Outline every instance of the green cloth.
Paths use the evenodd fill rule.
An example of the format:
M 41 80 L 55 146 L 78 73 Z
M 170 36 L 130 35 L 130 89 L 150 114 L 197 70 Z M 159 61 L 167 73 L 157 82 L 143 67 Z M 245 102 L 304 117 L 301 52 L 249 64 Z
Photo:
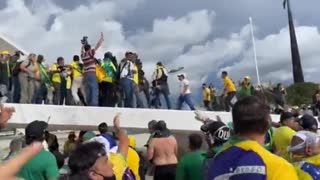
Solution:
M 43 180 L 58 179 L 59 177 L 59 173 L 57 164 L 56 159 L 53 154 L 45 150 L 42 150 L 41 152 L 30 160 L 22 167 L 16 176 L 20 178 L 22 178 L 26 180 Z
M 94 137 L 96 137 L 96 134 L 92 131 L 87 131 L 83 136 L 83 140 L 86 141 L 88 141 Z
M 39 67 L 40 71 L 41 82 L 45 83 L 45 84 L 49 85 L 53 84 L 51 82 L 51 80 L 47 72 L 45 67 L 43 66 L 44 65 L 39 63 Z
M 117 70 L 115 66 L 111 60 L 112 59 L 106 58 L 108 59 L 104 59 L 101 66 L 106 73 L 106 76 L 112 78 L 112 82 L 114 82 L 116 77 L 116 70 Z
M 185 155 L 181 158 L 178 164 L 176 178 L 176 180 L 202 180 L 203 178 L 203 169 L 204 161 L 206 157 L 204 156 L 205 152 L 203 151 L 197 151 Z

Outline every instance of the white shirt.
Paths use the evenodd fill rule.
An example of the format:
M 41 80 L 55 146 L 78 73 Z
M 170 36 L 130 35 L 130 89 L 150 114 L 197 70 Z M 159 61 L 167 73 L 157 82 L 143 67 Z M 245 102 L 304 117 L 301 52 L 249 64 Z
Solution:
M 120 65 L 120 70 L 122 70 L 120 76 L 121 80 L 123 78 L 126 78 L 133 79 L 133 75 L 134 67 L 133 63 L 131 61 L 127 60 L 127 62 L 122 62 Z
M 191 92 L 189 82 L 187 79 L 185 79 L 181 81 L 180 84 L 180 90 L 181 88 L 180 93 L 184 95 L 186 94 L 190 94 Z M 187 87 L 187 88 L 184 94 L 184 91 L 185 87 Z

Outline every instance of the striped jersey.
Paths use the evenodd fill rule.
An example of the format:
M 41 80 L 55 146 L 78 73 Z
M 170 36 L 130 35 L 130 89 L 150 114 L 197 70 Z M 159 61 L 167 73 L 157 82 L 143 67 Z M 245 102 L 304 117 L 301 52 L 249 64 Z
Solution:
M 87 73 L 91 72 L 95 73 L 95 64 L 96 62 L 94 56 L 95 54 L 95 50 L 93 49 L 90 50 L 82 53 L 81 56 L 83 62 L 84 68 L 84 73 Z

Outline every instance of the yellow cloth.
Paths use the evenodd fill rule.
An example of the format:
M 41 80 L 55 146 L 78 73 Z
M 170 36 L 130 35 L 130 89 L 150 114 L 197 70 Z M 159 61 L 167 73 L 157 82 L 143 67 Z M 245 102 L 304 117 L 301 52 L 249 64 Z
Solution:
M 82 72 L 80 67 L 79 62 L 72 62 L 70 66 L 71 66 L 72 70 L 73 78 L 76 78 L 82 76 L 83 73 Z
M 135 84 L 138 84 L 139 82 L 138 72 L 138 68 L 136 64 L 134 64 L 134 68 L 133 68 L 135 72 L 134 72 L 133 76 L 133 80 Z
M 113 170 L 115 177 L 116 175 L 116 180 L 122 180 L 123 175 L 127 167 L 127 163 L 123 156 L 120 154 L 110 153 L 109 158 L 110 161 L 113 166 Z
M 61 78 L 60 73 L 53 73 L 52 78 L 52 82 L 61 83 Z M 52 71 L 57 71 L 58 69 L 58 65 L 57 64 L 53 64 L 51 68 Z
M 97 79 L 99 83 L 103 81 L 104 78 L 105 80 L 106 74 L 106 73 L 102 67 L 98 64 L 96 64 L 96 73 Z
M 129 142 L 129 146 L 133 147 L 134 149 L 136 146 L 136 141 L 134 137 L 132 136 L 128 136 Z
M 71 89 L 72 84 L 71 73 L 70 71 L 67 72 L 66 83 L 66 89 Z
M 278 128 L 275 132 L 273 136 L 274 145 L 275 145 L 277 151 L 281 152 L 280 153 L 279 155 L 282 157 L 287 160 L 290 160 L 290 154 L 287 150 L 287 147 L 290 146 L 291 142 L 292 139 L 296 132 L 290 128 L 286 126 L 285 126 Z
M 207 86 L 204 90 L 203 88 L 203 100 L 206 101 L 211 101 L 211 93 L 209 88 Z
M 232 80 L 227 76 L 223 79 L 224 81 L 224 85 L 226 89 L 227 93 L 234 92 L 236 92 L 236 88 Z
M 294 167 L 288 162 L 282 158 L 273 154 L 267 150 L 265 148 L 255 141 L 247 140 L 245 140 L 240 142 L 235 144 L 236 145 L 225 144 L 221 152 L 233 146 L 235 146 L 247 151 L 252 151 L 259 155 L 262 159 L 266 167 L 266 171 L 267 177 L 268 180 L 298 180 L 297 174 Z
M 306 158 L 305 158 L 301 161 L 293 163 L 293 164 L 295 168 L 297 173 L 300 180 L 314 180 L 314 177 L 313 179 L 311 175 L 306 172 L 301 169 L 301 168 L 305 161 L 306 162 L 316 166 L 320 167 L 320 155 L 317 155 L 312 157 Z
M 130 147 L 129 146 L 127 157 L 127 164 L 130 170 L 132 171 L 136 178 L 136 180 L 140 180 L 139 172 L 139 168 L 140 160 L 139 156 L 135 150 Z

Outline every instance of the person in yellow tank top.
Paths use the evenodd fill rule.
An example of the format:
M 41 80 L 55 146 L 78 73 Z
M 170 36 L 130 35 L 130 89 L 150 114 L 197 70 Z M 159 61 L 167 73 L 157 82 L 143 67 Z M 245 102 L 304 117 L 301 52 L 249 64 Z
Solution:
M 221 150 L 217 154 L 209 166 L 208 174 L 206 180 L 233 179 L 260 180 L 298 180 L 296 172 L 293 166 L 288 162 L 282 158 L 275 155 L 270 152 L 263 147 L 265 140 L 265 135 L 269 128 L 270 110 L 268 105 L 256 97 L 249 96 L 242 99 L 235 104 L 232 110 L 232 119 L 234 136 L 229 139 L 229 141 L 224 144 Z M 222 137 L 227 135 L 223 133 L 219 135 Z
M 130 144 L 129 146 L 127 158 L 127 161 L 129 169 L 132 170 L 132 171 L 135 176 L 136 180 L 140 180 L 141 179 L 139 174 L 139 170 L 140 158 L 136 150 L 135 151 L 136 142 L 135 138 L 131 136 L 128 136 Z
M 71 172 L 70 176 L 65 179 L 81 179 L 102 180 L 106 179 L 115 180 L 123 180 L 123 178 L 130 180 L 134 180 L 134 174 L 129 170 L 126 159 L 127 157 L 129 145 L 129 140 L 127 136 L 124 131 L 120 127 L 120 120 L 119 114 L 114 117 L 114 126 L 116 135 L 119 139 L 118 152 L 116 153 L 110 153 L 108 157 L 103 144 L 95 141 L 91 142 L 87 142 L 80 145 L 71 153 L 69 160 L 69 165 Z
M 320 138 L 316 133 L 305 131 L 298 131 L 294 136 L 291 141 L 291 144 L 288 150 L 292 155 L 291 154 L 293 164 L 298 174 L 300 180 L 316 180 L 320 179 Z
M 236 88 L 233 81 L 231 79 L 226 71 L 223 71 L 221 75 L 222 80 L 223 78 L 224 86 L 225 104 L 225 111 L 229 112 L 230 110 L 230 108 L 231 106 L 232 108 L 236 101 Z

